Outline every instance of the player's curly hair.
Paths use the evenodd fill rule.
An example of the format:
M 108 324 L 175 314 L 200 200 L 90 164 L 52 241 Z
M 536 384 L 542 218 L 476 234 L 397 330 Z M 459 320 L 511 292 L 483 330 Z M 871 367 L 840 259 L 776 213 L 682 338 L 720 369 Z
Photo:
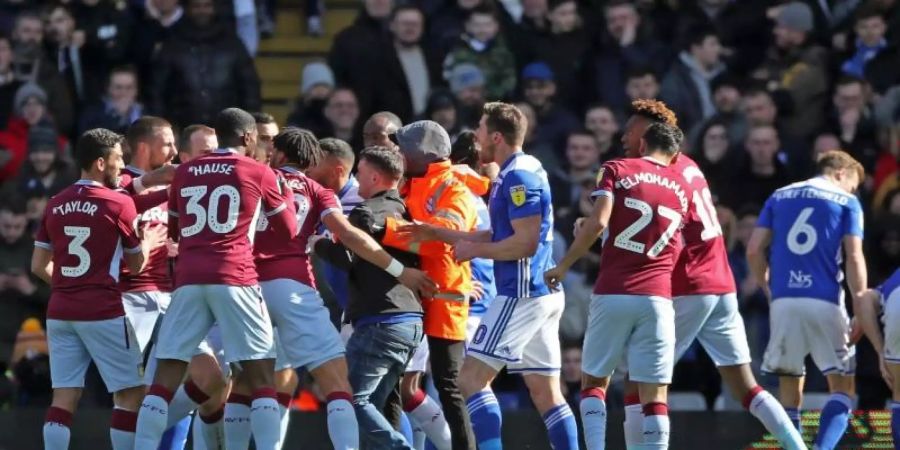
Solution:
M 654 122 L 658 122 L 675 127 L 678 127 L 677 118 L 674 112 L 668 108 L 664 102 L 658 100 L 648 99 L 641 99 L 631 102 L 631 114 L 644 117 Z
M 321 148 L 317 139 L 311 131 L 295 127 L 287 127 L 274 137 L 273 142 L 275 150 L 284 154 L 288 161 L 298 165 L 301 171 L 318 164 L 324 157 L 324 153 Z

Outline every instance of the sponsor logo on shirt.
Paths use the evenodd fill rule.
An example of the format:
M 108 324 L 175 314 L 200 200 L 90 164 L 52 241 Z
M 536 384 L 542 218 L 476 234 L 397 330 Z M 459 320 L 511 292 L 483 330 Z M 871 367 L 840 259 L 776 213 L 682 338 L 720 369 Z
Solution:
M 790 270 L 790 276 L 788 286 L 789 288 L 800 289 L 808 288 L 812 286 L 813 282 L 811 274 L 806 274 L 799 270 L 798 271 Z

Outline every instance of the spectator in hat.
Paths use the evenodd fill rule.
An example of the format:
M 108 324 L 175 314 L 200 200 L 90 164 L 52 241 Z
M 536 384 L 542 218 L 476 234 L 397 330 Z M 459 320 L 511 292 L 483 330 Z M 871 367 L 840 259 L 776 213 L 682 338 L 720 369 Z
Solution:
M 138 100 L 139 91 L 137 74 L 134 68 L 127 66 L 112 69 L 108 78 L 106 89 L 106 94 L 101 100 L 90 105 L 84 111 L 79 122 L 78 133 L 80 134 L 89 129 L 96 128 L 105 128 L 123 135 L 133 122 L 142 116 L 144 112 L 144 107 Z
M 482 108 L 486 100 L 485 79 L 482 71 L 476 64 L 464 63 L 456 66 L 452 69 L 447 79 L 451 91 L 457 100 L 459 122 L 463 127 L 476 128 L 481 116 Z
M 405 123 L 422 114 L 425 110 L 429 92 L 442 82 L 441 71 L 441 60 L 437 58 L 431 48 L 423 45 L 422 39 L 425 27 L 425 19 L 421 10 L 415 6 L 408 5 L 395 8 L 390 24 L 391 40 L 373 50 L 384 53 L 382 69 L 377 72 L 382 79 L 376 92 L 376 104 L 378 108 L 396 113 Z
M 486 3 L 471 9 L 465 23 L 465 31 L 456 45 L 447 56 L 444 61 L 444 78 L 449 79 L 455 67 L 465 63 L 471 63 L 480 68 L 485 78 L 486 96 L 487 100 L 502 100 L 511 95 L 516 85 L 515 60 L 513 55 L 500 32 L 500 24 L 497 9 L 490 3 Z
M 550 67 L 544 62 L 533 62 L 524 68 L 521 75 L 524 100 L 534 109 L 537 117 L 536 140 L 548 143 L 555 149 L 562 150 L 565 146 L 566 138 L 569 133 L 579 128 L 580 124 L 578 118 L 571 112 L 555 102 L 557 89 L 554 74 Z
M 19 88 L 14 97 L 14 114 L 10 119 L 5 129 L 0 132 L 0 181 L 6 181 L 16 176 L 27 155 L 31 129 L 37 126 L 41 126 L 51 131 L 56 139 L 59 148 L 65 147 L 66 139 L 56 133 L 53 123 L 47 114 L 47 96 L 43 89 L 33 83 L 26 83 Z
M 714 29 L 697 27 L 689 30 L 684 39 L 683 49 L 663 80 L 659 97 L 677 114 L 680 128 L 688 130 L 701 121 L 714 115 L 716 110 L 711 89 L 711 80 L 724 71 L 725 67 L 720 57 L 722 48 Z
M 437 89 L 430 95 L 424 116 L 424 120 L 431 120 L 441 125 L 453 140 L 461 131 L 461 122 L 459 118 L 459 108 L 453 93 L 445 89 Z
M 7 185 L 6 192 L 11 188 L 27 197 L 38 195 L 51 197 L 75 181 L 75 173 L 71 165 L 62 157 L 59 137 L 55 129 L 51 125 L 43 123 L 31 127 L 28 132 L 27 145 L 27 159 L 22 166 L 17 178 Z
M 294 110 L 290 113 L 287 119 L 287 124 L 307 129 L 318 136 L 327 132 L 328 122 L 323 113 L 325 105 L 335 86 L 334 76 L 329 66 L 323 62 L 311 62 L 304 66 L 301 79 L 300 95 L 295 102 Z
M 726 125 L 729 145 L 733 147 L 739 145 L 746 132 L 746 121 L 741 111 L 741 91 L 743 84 L 739 78 L 725 71 L 710 81 L 713 104 L 716 111 L 714 115 L 694 125 L 689 131 L 689 137 L 688 141 L 691 148 L 696 148 L 702 140 L 702 130 L 707 128 L 713 122 L 720 123 Z
M 828 89 L 826 68 L 827 50 L 812 44 L 810 36 L 813 29 L 813 15 L 809 6 L 804 3 L 796 1 L 785 4 L 778 10 L 773 31 L 774 43 L 761 67 L 753 74 L 755 78 L 765 82 L 770 91 L 774 91 L 784 105 L 780 108 L 786 129 L 790 131 L 795 138 L 807 139 L 824 125 Z

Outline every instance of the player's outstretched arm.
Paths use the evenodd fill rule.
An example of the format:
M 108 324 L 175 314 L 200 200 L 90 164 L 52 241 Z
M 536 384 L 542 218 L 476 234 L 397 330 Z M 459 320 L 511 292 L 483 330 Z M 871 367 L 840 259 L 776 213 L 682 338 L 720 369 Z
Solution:
M 586 254 L 607 227 L 613 208 L 613 197 L 605 195 L 597 196 L 590 216 L 581 222 L 581 225 L 571 245 L 564 256 L 555 267 L 544 274 L 545 281 L 550 287 L 555 288 L 559 285 L 572 265 Z
M 36 246 L 33 251 L 31 263 L 31 272 L 49 285 L 51 282 L 53 268 L 52 253 L 50 250 Z
M 478 242 L 467 240 L 458 241 L 454 248 L 456 260 L 465 261 L 475 258 L 483 258 L 504 261 L 513 261 L 533 256 L 537 250 L 540 237 L 542 218 L 539 214 L 512 220 L 513 234 L 507 238 L 496 242 Z
M 768 281 L 769 275 L 769 266 L 766 252 L 771 242 L 772 236 L 772 232 L 769 228 L 761 227 L 756 227 L 753 231 L 747 246 L 746 255 L 750 269 L 759 286 L 763 289 L 770 301 L 771 299 L 771 294 Z

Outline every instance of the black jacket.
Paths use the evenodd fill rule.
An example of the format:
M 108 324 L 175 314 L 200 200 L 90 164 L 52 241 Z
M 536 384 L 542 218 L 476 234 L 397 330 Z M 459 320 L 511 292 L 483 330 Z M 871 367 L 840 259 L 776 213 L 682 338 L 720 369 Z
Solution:
M 219 24 L 199 29 L 186 18 L 177 23 L 171 39 L 164 43 L 158 54 L 149 96 L 151 112 L 168 118 L 176 124 L 182 127 L 197 123 L 210 125 L 219 111 L 229 107 L 237 107 L 250 111 L 258 111 L 261 106 L 260 81 L 253 62 L 244 46 L 233 31 Z
M 352 26 L 340 31 L 335 37 L 328 58 L 328 64 L 332 70 L 337 84 L 351 88 L 356 94 L 360 112 L 360 117 L 366 118 L 376 111 L 375 106 L 376 98 L 374 94 L 379 88 L 375 75 L 383 66 L 384 62 L 380 58 L 381 52 L 372 51 L 390 41 L 386 21 L 373 18 L 362 9 Z
M 376 92 L 375 109 L 380 110 L 391 111 L 398 115 L 404 124 L 410 122 L 415 118 L 413 109 L 412 98 L 407 78 L 393 41 L 385 41 L 379 50 L 384 64 L 378 74 L 382 79 Z M 421 48 L 429 79 L 431 91 L 443 84 L 441 68 L 442 60 L 435 57 L 435 53 L 429 48 L 422 44 Z
M 362 318 L 383 314 L 410 313 L 423 313 L 422 307 L 416 294 L 382 269 L 350 253 L 342 244 L 323 239 L 316 243 L 314 252 L 325 260 L 349 272 L 349 300 L 347 314 L 352 323 Z M 398 215 L 411 220 L 404 203 L 397 190 L 392 189 L 378 194 L 365 201 L 352 210 L 348 218 L 351 224 L 363 230 L 379 240 L 383 237 L 385 218 Z M 386 250 L 396 259 L 408 267 L 419 267 L 418 255 L 387 247 Z

